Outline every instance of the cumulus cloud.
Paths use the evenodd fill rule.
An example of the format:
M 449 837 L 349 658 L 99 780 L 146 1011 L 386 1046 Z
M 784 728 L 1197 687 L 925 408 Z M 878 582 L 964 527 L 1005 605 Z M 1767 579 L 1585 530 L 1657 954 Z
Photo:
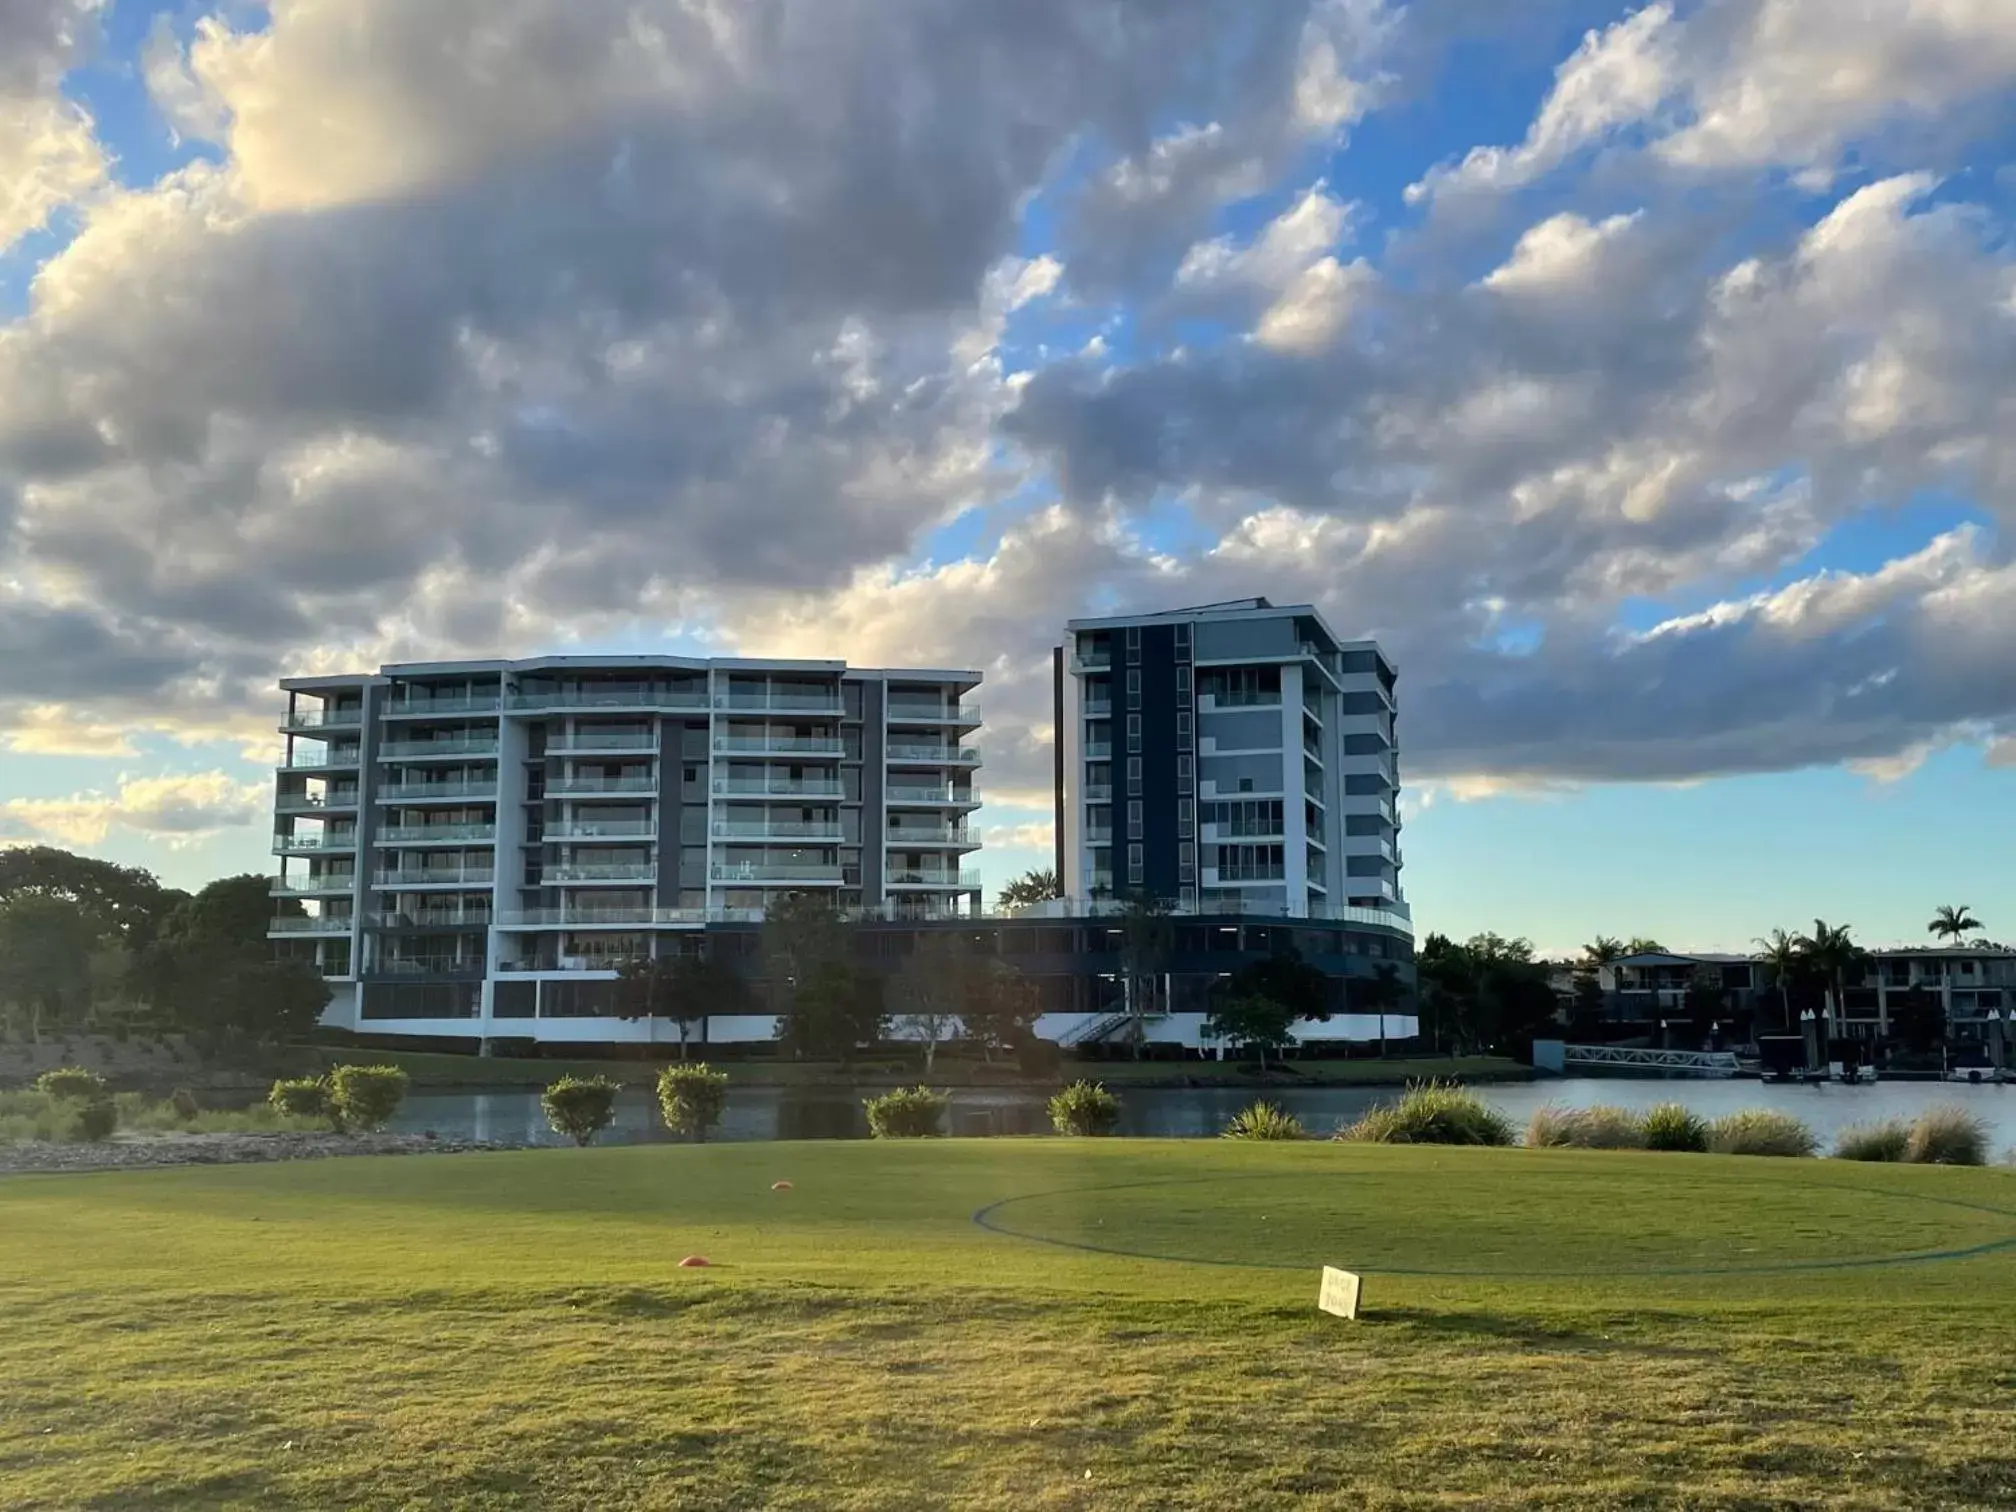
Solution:
M 52 213 L 96 187 L 105 176 L 106 162 L 88 114 L 61 94 L 62 77 L 95 39 L 102 0 L 0 0 L 0 254 L 21 236 L 44 227 Z
M 11 798 L 0 804 L 0 828 L 9 843 L 50 843 L 95 847 L 118 831 L 174 846 L 192 844 L 225 829 L 253 824 L 263 813 L 271 797 L 263 784 L 242 784 L 223 771 L 122 779 L 114 792 L 83 792 L 60 798 Z

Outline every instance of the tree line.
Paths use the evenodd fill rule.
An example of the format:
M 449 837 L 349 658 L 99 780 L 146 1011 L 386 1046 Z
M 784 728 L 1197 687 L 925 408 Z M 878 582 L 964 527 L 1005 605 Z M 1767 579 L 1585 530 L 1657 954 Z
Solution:
M 311 963 L 275 959 L 266 934 L 275 912 L 270 876 L 250 874 L 222 878 L 193 893 L 166 887 L 150 872 L 44 846 L 0 850 L 0 1028 L 9 1038 L 34 1043 L 86 1033 L 178 1033 L 205 1055 L 224 1057 L 299 1038 L 315 1027 L 330 991 Z

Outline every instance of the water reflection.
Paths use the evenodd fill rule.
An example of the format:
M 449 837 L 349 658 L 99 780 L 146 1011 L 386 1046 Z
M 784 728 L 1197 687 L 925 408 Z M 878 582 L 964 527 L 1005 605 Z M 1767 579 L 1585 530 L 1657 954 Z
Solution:
M 1679 1101 L 1709 1119 L 1742 1108 L 1771 1106 L 1808 1122 L 1826 1145 L 1845 1125 L 1892 1117 L 1908 1119 L 1934 1103 L 1960 1103 L 1989 1119 L 1997 1153 L 2016 1143 L 2016 1088 L 1894 1082 L 1864 1087 L 1763 1085 L 1758 1082 L 1580 1078 L 1478 1089 L 1520 1127 L 1542 1103 L 1611 1103 L 1639 1109 L 1661 1101 Z M 1393 1089 L 1286 1089 L 1264 1093 L 1235 1089 L 1123 1089 L 1120 1135 L 1190 1139 L 1216 1136 L 1236 1112 L 1263 1094 L 1297 1116 L 1314 1134 L 1326 1134 L 1395 1094 Z M 730 1141 L 866 1138 L 869 1134 L 859 1091 L 749 1088 L 731 1091 L 716 1139 Z M 512 1142 L 566 1144 L 547 1128 L 536 1090 L 489 1090 L 412 1093 L 394 1124 L 397 1130 Z M 960 1089 L 953 1092 L 947 1131 L 958 1136 L 1026 1135 L 1048 1133 L 1044 1094 L 1010 1089 Z M 599 1138 L 602 1143 L 671 1142 L 648 1092 L 628 1089 L 619 1098 L 614 1126 Z

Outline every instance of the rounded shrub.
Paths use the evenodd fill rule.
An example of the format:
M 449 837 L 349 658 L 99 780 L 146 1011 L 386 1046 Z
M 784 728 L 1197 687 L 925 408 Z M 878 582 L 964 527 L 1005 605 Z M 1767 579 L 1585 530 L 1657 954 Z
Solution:
M 1989 1127 L 1985 1119 L 1968 1109 L 1951 1103 L 1928 1108 L 1915 1119 L 1910 1127 L 1905 1158 L 1912 1163 L 1979 1166 L 1987 1162 L 1989 1150 Z
M 655 1088 L 663 1122 L 671 1131 L 703 1143 L 710 1129 L 719 1122 L 725 1102 L 728 1076 L 704 1063 L 682 1063 L 666 1066 L 661 1072 Z
M 195 1119 L 202 1111 L 200 1103 L 191 1090 L 185 1087 L 178 1087 L 171 1093 L 168 1104 L 177 1117 L 186 1121 Z
M 95 1072 L 72 1066 L 64 1066 L 42 1073 L 35 1082 L 35 1089 L 52 1098 L 94 1101 L 109 1098 L 109 1088 L 104 1078 Z
M 344 1128 L 367 1132 L 379 1130 L 394 1116 L 403 1101 L 408 1083 L 407 1073 L 397 1066 L 383 1065 L 371 1066 L 346 1064 L 334 1067 L 329 1077 L 329 1098 L 335 1114 Z
M 1681 1104 L 1669 1102 L 1656 1105 L 1644 1114 L 1641 1124 L 1644 1149 L 1673 1152 L 1705 1152 L 1709 1147 L 1710 1128 L 1707 1120 Z
M 1770 1109 L 1747 1109 L 1718 1118 L 1710 1125 L 1709 1146 L 1714 1153 L 1782 1157 L 1806 1157 L 1816 1154 L 1818 1142 L 1812 1131 L 1801 1121 L 1787 1114 Z
M 1899 1162 L 1905 1159 L 1911 1131 L 1901 1119 L 1888 1119 L 1847 1127 L 1838 1134 L 1833 1152 L 1835 1159 L 1868 1162 Z
M 1259 1101 L 1237 1113 L 1222 1132 L 1222 1137 L 1230 1139 L 1277 1141 L 1303 1140 L 1308 1137 L 1305 1127 L 1296 1117 L 1271 1102 Z
M 108 1097 L 74 1103 L 74 1110 L 69 1121 L 69 1137 L 77 1140 L 94 1142 L 109 1139 L 118 1126 L 118 1110 L 113 1101 Z
M 864 1105 L 872 1135 L 877 1138 L 935 1137 L 942 1133 L 942 1120 L 949 1100 L 946 1095 L 921 1085 L 909 1088 L 899 1088 L 865 1101 Z
M 1515 1133 L 1509 1121 L 1474 1093 L 1456 1084 L 1431 1081 L 1409 1087 L 1397 1103 L 1375 1108 L 1339 1133 L 1340 1138 L 1364 1142 L 1505 1146 L 1513 1143 Z
M 571 1138 L 580 1146 L 588 1146 L 596 1134 L 611 1124 L 619 1083 L 603 1076 L 586 1077 L 564 1076 L 548 1086 L 542 1095 L 542 1108 L 550 1126 L 555 1132 Z
M 275 1112 L 288 1117 L 334 1119 L 334 1110 L 329 1082 L 319 1078 L 277 1079 L 270 1088 L 267 1101 Z
M 1095 1136 L 1111 1134 L 1117 1123 L 1120 1111 L 1120 1100 L 1101 1084 L 1079 1080 L 1062 1089 L 1049 1100 L 1048 1113 L 1054 1129 L 1061 1135 Z

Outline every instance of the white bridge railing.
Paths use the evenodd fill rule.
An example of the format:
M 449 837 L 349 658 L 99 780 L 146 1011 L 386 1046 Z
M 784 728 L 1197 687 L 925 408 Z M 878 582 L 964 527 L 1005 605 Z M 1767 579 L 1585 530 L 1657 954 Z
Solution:
M 1734 1075 L 1738 1068 L 1735 1055 L 1728 1051 L 1699 1051 L 1568 1044 L 1563 1047 L 1564 1064 L 1576 1066 L 1621 1066 L 1649 1069 L 1690 1071 L 1710 1075 Z

